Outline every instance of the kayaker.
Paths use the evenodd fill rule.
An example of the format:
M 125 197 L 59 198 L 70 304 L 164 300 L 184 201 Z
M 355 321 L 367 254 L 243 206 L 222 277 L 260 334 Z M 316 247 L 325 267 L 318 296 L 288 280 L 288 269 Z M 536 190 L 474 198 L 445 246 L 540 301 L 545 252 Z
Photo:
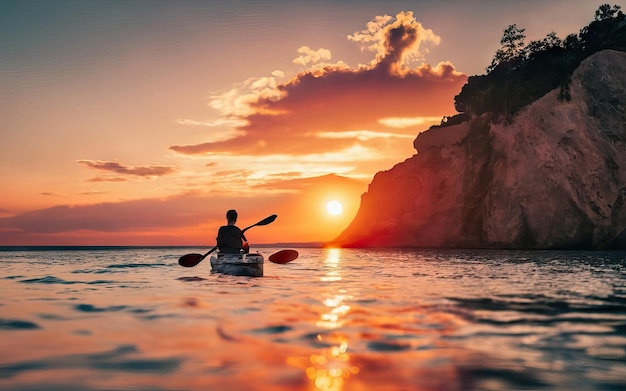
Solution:
M 247 253 L 249 252 L 249 245 L 247 240 L 241 229 L 235 225 L 238 217 L 236 210 L 228 210 L 226 214 L 227 221 L 227 225 L 219 227 L 217 238 L 217 245 L 220 253 L 229 254 L 238 254 L 242 252 Z

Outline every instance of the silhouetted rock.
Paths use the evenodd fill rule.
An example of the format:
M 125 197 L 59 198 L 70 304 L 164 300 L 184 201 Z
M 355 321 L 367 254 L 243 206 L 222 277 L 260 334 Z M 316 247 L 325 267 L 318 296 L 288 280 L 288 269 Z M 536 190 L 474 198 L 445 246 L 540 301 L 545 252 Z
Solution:
M 449 127 L 434 127 L 418 136 L 414 144 L 419 153 L 387 171 L 377 173 L 361 201 L 360 209 L 350 226 L 335 240 L 334 244 L 361 247 L 395 247 L 561 249 L 596 249 L 626 246 L 626 53 L 606 49 L 584 60 L 571 77 L 571 101 L 560 101 L 558 89 L 551 91 L 519 112 L 510 123 L 492 121 L 489 113 Z

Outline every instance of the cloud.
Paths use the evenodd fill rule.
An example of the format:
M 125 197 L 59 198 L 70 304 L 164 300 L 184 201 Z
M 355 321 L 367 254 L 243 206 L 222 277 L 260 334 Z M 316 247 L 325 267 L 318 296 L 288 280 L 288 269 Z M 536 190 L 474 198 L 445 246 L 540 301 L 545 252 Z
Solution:
M 118 162 L 113 161 L 85 160 L 78 160 L 77 162 L 85 165 L 93 169 L 111 172 L 118 174 L 146 177 L 150 177 L 161 176 L 173 173 L 177 170 L 172 166 L 155 165 L 139 166 L 132 166 L 124 165 Z M 117 181 L 115 178 L 113 181 Z
M 224 121 L 242 121 L 247 124 L 246 117 L 256 111 L 251 107 L 253 103 L 261 99 L 278 99 L 282 94 L 278 89 L 278 83 L 277 79 L 284 77 L 284 72 L 276 70 L 272 72 L 271 76 L 256 78 L 249 78 L 243 82 L 226 92 L 217 94 L 210 96 L 209 107 L 219 111 L 224 117 Z
M 362 43 L 368 49 L 376 53 L 376 57 L 371 64 L 377 67 L 387 68 L 390 72 L 401 74 L 409 71 L 407 66 L 411 61 L 422 60 L 428 51 L 424 44 L 438 45 L 442 39 L 431 30 L 425 28 L 415 18 L 412 11 L 397 13 L 395 21 L 388 15 L 377 17 L 368 23 L 365 29 L 348 36 L 349 40 Z
M 302 65 L 304 66 L 310 63 L 316 63 L 322 60 L 330 60 L 332 57 L 330 50 L 322 48 L 315 50 L 310 49 L 308 46 L 303 46 L 298 49 L 299 56 L 293 60 L 293 63 Z
M 350 138 L 350 134 L 364 135 L 363 131 L 393 133 L 403 135 L 420 133 L 419 123 L 404 127 L 390 126 L 389 118 L 443 117 L 454 113 L 453 99 L 466 81 L 466 75 L 457 71 L 450 62 L 441 62 L 434 67 L 428 64 L 412 66 L 414 62 L 422 60 L 427 51 L 427 45 L 437 45 L 440 38 L 417 22 L 410 11 L 395 16 L 381 16 L 368 23 L 366 29 L 349 36 L 349 40 L 363 44 L 365 48 L 376 53 L 376 57 L 370 64 L 351 68 L 341 64 L 313 67 L 280 84 L 274 76 L 244 82 L 240 87 L 212 97 L 210 106 L 220 111 L 224 117 L 241 119 L 245 124 L 237 126 L 237 134 L 227 139 L 211 140 L 193 145 L 173 145 L 170 149 L 181 154 L 196 155 L 219 154 L 258 155 L 286 155 L 297 156 L 341 151 L 358 146 L 376 149 L 376 144 L 365 144 L 363 137 Z M 324 49 L 315 50 L 301 46 L 297 63 L 307 64 L 331 58 L 331 54 Z M 343 134 L 347 137 L 327 137 L 331 133 Z M 398 145 L 388 144 L 389 149 Z
M 324 138 L 339 139 L 344 138 L 360 140 L 362 141 L 379 138 L 401 138 L 414 139 L 414 136 L 394 133 L 384 132 L 377 131 L 377 132 L 365 130 L 358 131 L 334 132 L 322 132 L 318 133 L 319 138 Z
M 270 226 L 255 231 L 253 240 L 257 243 L 284 240 L 292 241 L 327 240 L 334 238 L 348 221 L 338 225 L 330 220 L 325 221 L 315 208 L 326 194 L 337 198 L 344 197 L 346 205 L 365 191 L 368 182 L 335 175 L 294 179 L 295 172 L 284 172 L 284 178 L 273 176 L 262 184 L 251 186 L 237 194 L 213 194 L 205 195 L 195 192 L 164 198 L 153 198 L 82 205 L 63 205 L 10 215 L 8 211 L 0 211 L 0 244 L 4 245 L 139 244 L 154 245 L 163 244 L 163 239 L 169 244 L 191 244 L 214 243 L 216 229 L 225 223 L 225 211 L 235 208 L 239 211 L 241 226 L 250 225 L 271 214 L 279 214 L 279 220 Z M 356 214 L 357 203 L 353 202 L 353 207 Z
M 83 230 L 102 232 L 126 232 L 142 229 L 158 230 L 160 228 L 190 226 L 201 223 L 217 209 L 221 221 L 222 209 L 227 210 L 228 199 L 202 197 L 190 195 L 174 197 L 163 199 L 145 199 L 84 205 L 62 205 L 49 208 L 22 213 L 11 217 L 0 218 L 0 231 L 18 232 L 22 234 L 45 233 L 59 233 Z
M 266 190 L 277 189 L 292 191 L 305 191 L 310 188 L 333 188 L 337 187 L 362 189 L 365 182 L 357 179 L 349 178 L 333 174 L 328 174 L 323 176 L 288 179 L 282 179 L 274 181 L 270 181 L 256 186 L 253 188 Z
M 233 177 L 244 178 L 252 174 L 253 172 L 252 170 L 244 169 L 232 169 L 234 170 L 229 170 L 219 171 L 212 174 L 213 176 L 218 177 Z
M 90 190 L 88 191 L 81 192 L 78 194 L 85 195 L 100 195 L 109 193 L 107 191 L 95 190 Z
M 179 125 L 202 127 L 209 127 L 232 126 L 240 126 L 245 125 L 245 121 L 241 119 L 233 118 L 224 118 L 213 121 L 200 121 L 189 119 L 180 119 L 176 121 Z
M 116 177 L 106 177 L 98 176 L 88 180 L 90 181 L 88 182 L 124 182 L 128 180 L 126 178 Z
M 105 191 L 93 189 L 91 190 L 75 193 L 80 195 L 91 196 L 95 196 L 110 193 L 107 191 Z M 69 197 L 76 194 L 64 194 L 51 192 L 41 192 L 40 194 L 44 196 L 51 197 L 60 197 L 62 198 Z M 92 181 L 94 180 L 89 180 Z
M 383 118 L 379 119 L 379 123 L 392 128 L 403 128 L 412 127 L 418 125 L 435 124 L 440 123 L 442 117 L 392 117 L 390 118 Z

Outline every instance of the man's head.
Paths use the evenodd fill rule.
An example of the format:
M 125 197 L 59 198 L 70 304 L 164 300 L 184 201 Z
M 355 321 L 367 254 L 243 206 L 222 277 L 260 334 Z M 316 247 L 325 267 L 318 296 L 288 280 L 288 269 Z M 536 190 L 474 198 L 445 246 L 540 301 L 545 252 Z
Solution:
M 237 220 L 238 215 L 236 211 L 237 210 L 228 210 L 226 214 L 226 216 L 228 223 L 235 223 Z

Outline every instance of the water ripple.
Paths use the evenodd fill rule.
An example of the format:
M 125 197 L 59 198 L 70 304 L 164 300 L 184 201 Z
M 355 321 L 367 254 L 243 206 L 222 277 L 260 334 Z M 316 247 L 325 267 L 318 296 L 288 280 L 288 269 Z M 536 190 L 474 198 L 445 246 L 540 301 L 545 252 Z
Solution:
M 104 307 L 97 307 L 93 305 L 89 304 L 79 304 L 74 306 L 74 309 L 81 312 L 86 312 L 90 313 L 99 312 L 114 312 L 123 310 L 128 308 L 129 307 L 123 305 Z
M 2 315 L 0 326 L 4 354 L 0 359 L 0 390 L 69 389 L 93 390 L 120 389 L 122 383 L 137 390 L 220 389 L 268 391 L 343 390 L 373 390 L 377 389 L 470 391 L 481 390 L 626 390 L 626 254 L 611 253 L 403 250 L 301 249 L 299 259 L 286 265 L 267 264 L 264 278 L 254 279 L 212 274 L 207 263 L 192 270 L 177 266 L 180 250 L 144 250 L 39 253 L 40 262 L 24 268 L 21 259 L 3 262 L 5 277 L 0 277 Z M 62 383 L 49 384 L 51 379 L 68 379 Z
M 128 263 L 126 264 L 112 264 L 107 266 L 107 268 L 113 269 L 118 268 L 149 268 L 165 266 L 170 266 L 169 264 L 163 263 Z
M 0 378 L 10 378 L 20 374 L 40 370 L 65 369 L 92 369 L 106 371 L 116 371 L 136 373 L 147 373 L 164 374 L 171 373 L 177 370 L 184 360 L 180 357 L 152 358 L 142 357 L 127 357 L 140 355 L 140 350 L 134 345 L 123 345 L 109 351 L 92 353 L 63 355 L 39 359 L 0 364 Z
M 37 324 L 29 321 L 10 319 L 4 319 L 0 318 L 0 329 L 5 330 L 27 330 L 40 329 L 41 327 Z
M 51 276 L 45 276 L 47 277 L 29 279 L 25 280 L 24 280 L 19 281 L 23 283 L 34 284 L 63 284 L 65 285 L 81 283 L 77 281 L 67 281 L 57 277 Z

